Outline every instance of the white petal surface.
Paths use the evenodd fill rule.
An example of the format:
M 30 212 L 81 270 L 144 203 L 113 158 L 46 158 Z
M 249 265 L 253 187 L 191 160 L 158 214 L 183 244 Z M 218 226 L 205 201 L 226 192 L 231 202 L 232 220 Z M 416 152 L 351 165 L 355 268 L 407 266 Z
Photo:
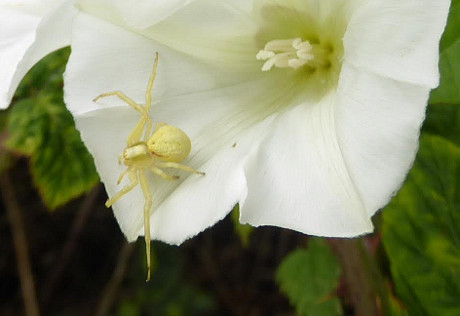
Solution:
M 246 166 L 248 181 L 248 198 L 241 206 L 241 222 L 256 226 L 263 225 L 275 225 L 314 235 L 348 237 L 363 234 L 372 231 L 372 224 L 345 166 L 336 137 L 334 117 L 335 94 L 332 93 L 317 104 L 304 103 L 286 112 L 278 119 L 261 145 L 259 150 Z
M 254 58 L 258 50 L 254 37 L 258 29 L 257 22 L 251 12 L 253 1 L 247 0 L 195 0 L 192 4 L 188 5 L 160 23 L 140 32 L 145 36 L 162 43 L 172 48 L 202 60 L 206 63 L 213 63 L 234 72 L 256 72 L 261 64 Z
M 70 28 L 73 17 L 76 11 L 71 4 L 71 1 L 55 1 L 52 3 L 49 1 L 31 1 L 27 2 L 20 2 L 15 5 L 6 5 L 0 9 L 0 108 L 6 108 L 9 104 L 20 81 L 30 68 L 39 60 L 54 50 L 64 47 L 70 43 Z
M 344 63 L 339 84 L 336 114 L 337 135 L 347 167 L 359 191 L 368 212 L 370 216 L 385 205 L 399 188 L 404 180 L 414 159 L 418 146 L 419 131 L 425 115 L 425 111 L 429 93 L 429 88 L 403 83 L 365 71 L 347 63 Z
M 81 12 L 76 19 L 72 45 L 73 51 L 68 66 L 72 70 L 66 72 L 66 80 L 73 89 L 66 89 L 67 94 L 72 94 L 72 104 L 67 105 L 75 116 L 100 108 L 111 107 L 126 107 L 126 104 L 115 98 L 100 99 L 97 105 L 92 102 L 88 102 L 88 96 L 92 96 L 91 100 L 101 93 L 116 90 L 121 90 L 129 94 L 131 98 L 140 103 L 144 101 L 147 84 L 152 68 L 156 52 L 160 53 L 159 71 L 163 74 L 156 78 L 154 90 L 155 98 L 166 98 L 198 91 L 213 89 L 238 79 L 229 77 L 216 79 L 205 72 L 214 73 L 210 67 L 203 73 L 204 65 L 197 65 L 196 61 L 185 55 L 176 52 L 127 30 Z M 81 76 L 91 76 L 91 81 L 85 80 L 76 86 L 75 82 L 81 81 Z M 93 45 L 96 41 L 99 45 Z M 168 53 L 163 53 L 164 49 Z
M 136 28 L 146 28 L 164 19 L 194 0 L 157 0 L 153 1 L 149 0 L 115 0 L 115 4 L 119 9 L 128 24 Z
M 410 0 L 406 1 L 396 0 L 373 0 L 368 2 L 353 13 L 344 38 L 345 55 L 344 59 L 356 66 L 392 79 L 425 86 L 432 88 L 437 86 L 439 78 L 438 69 L 438 46 L 440 37 L 445 26 L 450 2 L 449 0 Z
M 181 173 L 182 181 L 167 181 L 155 176 L 148 176 L 152 186 L 155 212 L 152 217 L 152 237 L 171 243 L 179 243 L 212 225 L 227 214 L 238 200 L 244 199 L 246 192 L 243 170 L 243 163 L 269 122 L 249 128 L 270 115 L 256 109 L 246 112 L 258 95 L 258 82 L 235 85 L 234 81 L 241 78 L 222 75 L 214 69 L 206 67 L 194 60 L 176 53 L 145 38 L 85 14 L 80 14 L 77 18 L 72 44 L 72 52 L 65 75 L 66 102 L 75 117 L 76 123 L 86 145 L 95 158 L 96 166 L 110 196 L 120 189 L 116 182 L 124 167 L 118 165 L 117 158 L 126 145 L 126 138 L 138 120 L 139 114 L 128 106 L 111 97 L 101 101 L 98 105 L 91 101 L 97 94 L 119 89 L 139 102 L 143 100 L 145 87 L 151 71 L 155 50 L 160 52 L 160 62 L 154 92 L 154 102 L 151 114 L 155 122 L 163 121 L 181 128 L 190 136 L 193 146 L 190 158 L 183 163 L 208 173 L 204 177 Z M 143 208 L 144 200 L 140 188 L 136 188 L 114 205 L 115 214 L 122 230 L 130 241 L 143 233 Z M 90 45 L 96 42 L 100 45 Z M 173 191 L 179 186 L 180 190 Z

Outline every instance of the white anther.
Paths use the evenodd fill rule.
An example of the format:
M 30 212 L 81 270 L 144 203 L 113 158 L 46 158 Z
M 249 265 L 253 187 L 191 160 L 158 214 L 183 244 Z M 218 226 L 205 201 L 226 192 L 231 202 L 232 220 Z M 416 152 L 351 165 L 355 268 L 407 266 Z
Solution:
M 291 68 L 296 69 L 306 64 L 315 57 L 311 52 L 312 46 L 309 41 L 304 41 L 300 38 L 293 38 L 295 39 L 275 40 L 271 41 L 266 44 L 263 50 L 259 51 L 256 56 L 256 60 L 264 60 L 266 61 L 262 67 L 262 71 L 268 71 L 274 66 L 281 68 Z
M 292 69 L 297 69 L 304 65 L 308 62 L 307 60 L 295 59 L 290 59 L 288 62 L 289 67 L 294 68 Z
M 275 53 L 271 51 L 261 50 L 260 50 L 256 56 L 256 59 L 259 60 L 266 60 L 275 56 Z

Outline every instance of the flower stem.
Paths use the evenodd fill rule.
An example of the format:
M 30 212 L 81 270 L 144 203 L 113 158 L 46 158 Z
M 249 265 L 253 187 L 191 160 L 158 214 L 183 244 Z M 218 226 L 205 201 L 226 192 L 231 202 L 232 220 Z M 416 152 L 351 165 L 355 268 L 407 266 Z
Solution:
M 0 187 L 2 198 L 4 202 L 9 222 L 10 222 L 16 254 L 22 292 L 26 315 L 29 316 L 39 316 L 40 313 L 35 288 L 28 249 L 28 245 L 26 235 L 24 224 L 21 215 L 21 210 L 16 199 L 14 191 L 6 170 L 0 177 Z
M 130 259 L 135 248 L 135 244 L 124 241 L 122 245 L 118 259 L 110 280 L 106 285 L 104 290 L 98 307 L 95 314 L 97 316 L 104 316 L 108 315 L 112 306 L 116 300 L 118 292 L 123 281 L 126 275 L 129 265 Z
M 361 238 L 351 239 L 344 239 L 334 238 L 328 240 L 331 246 L 340 259 L 346 284 L 350 294 L 349 294 L 354 306 L 355 312 L 355 316 L 377 316 L 381 314 L 378 311 L 376 290 L 372 279 L 374 274 L 370 271 L 369 266 L 365 257 L 367 254 L 363 246 L 363 242 Z
M 41 300 L 42 311 L 46 310 L 58 285 L 60 284 L 62 276 L 63 276 L 68 266 L 72 259 L 80 237 L 93 209 L 94 204 L 101 190 L 101 186 L 96 186 L 91 192 L 86 195 L 76 215 L 69 233 L 68 238 L 55 264 L 53 269 L 46 278 L 47 282 L 42 289 Z

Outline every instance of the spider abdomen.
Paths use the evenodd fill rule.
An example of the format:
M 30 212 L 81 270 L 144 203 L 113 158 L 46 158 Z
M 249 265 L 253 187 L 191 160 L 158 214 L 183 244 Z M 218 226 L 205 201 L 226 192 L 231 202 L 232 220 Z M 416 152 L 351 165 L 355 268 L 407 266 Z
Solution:
M 157 129 L 147 143 L 148 148 L 159 160 L 167 162 L 181 162 L 189 155 L 191 148 L 191 142 L 188 136 L 179 128 L 165 124 Z

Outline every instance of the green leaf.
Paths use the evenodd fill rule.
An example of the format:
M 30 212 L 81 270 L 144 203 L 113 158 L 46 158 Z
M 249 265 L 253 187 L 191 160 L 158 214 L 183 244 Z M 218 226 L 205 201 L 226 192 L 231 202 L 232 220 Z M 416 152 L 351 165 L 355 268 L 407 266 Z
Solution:
M 339 301 L 335 294 L 341 273 L 340 266 L 336 257 L 334 256 L 329 247 L 323 239 L 315 238 L 310 240 L 310 245 L 308 249 L 298 249 L 289 254 L 281 264 L 277 272 L 277 280 L 280 285 L 281 289 L 288 297 L 290 301 L 296 308 L 298 315 L 317 316 L 335 316 L 342 315 L 341 306 Z
M 44 201 L 51 210 L 90 190 L 99 180 L 92 157 L 82 143 L 79 133 L 75 128 L 73 119 L 63 103 L 63 72 L 70 52 L 68 48 L 54 52 L 46 57 L 33 67 L 21 83 L 15 95 L 16 102 L 11 108 L 7 122 L 7 128 L 9 135 L 6 145 L 9 149 L 30 157 L 31 172 L 36 186 L 40 192 Z
M 430 103 L 441 103 L 460 104 L 460 0 L 453 0 L 452 2 L 447 25 L 442 38 L 440 46 L 440 61 L 439 65 L 441 76 L 440 86 L 432 92 L 431 96 Z
M 40 91 L 46 90 L 49 92 L 58 93 L 62 93 L 63 83 L 62 75 L 70 53 L 70 48 L 67 47 L 54 52 L 48 55 L 36 64 L 33 67 L 27 74 L 21 82 L 15 93 L 15 100 L 27 98 L 34 96 Z
M 406 305 L 409 315 L 420 316 L 460 316 L 460 174 L 460 147 L 438 136 L 425 135 L 421 140 L 420 149 L 414 166 L 401 190 L 384 212 L 383 239 L 385 248 L 388 254 L 393 279 L 396 285 L 398 295 Z
M 89 190 L 99 181 L 92 158 L 81 141 L 79 133 L 75 128 L 72 116 L 66 109 L 60 96 L 52 96 L 46 91 L 42 91 L 34 98 L 25 99 L 17 103 L 12 109 L 9 117 L 8 128 L 10 135 L 7 145 L 9 149 L 30 156 L 31 170 L 34 181 L 40 192 L 44 201 L 51 210 L 63 204 Z
M 429 105 L 427 115 L 422 131 L 441 136 L 453 142 L 460 147 L 460 105 L 453 105 L 443 104 L 441 105 Z
M 43 119 L 43 109 L 40 107 L 34 107 L 35 100 L 31 98 L 20 100 L 15 104 L 8 118 L 7 128 L 9 131 L 9 137 L 5 145 L 10 149 L 26 155 L 32 155 L 37 149 L 43 141 L 43 131 L 46 127 L 46 119 Z
M 254 231 L 254 227 L 246 224 L 244 225 L 239 222 L 239 218 L 240 214 L 239 209 L 239 204 L 236 204 L 232 212 L 231 211 L 231 216 L 235 231 L 237 234 L 244 248 L 245 247 L 249 246 L 250 241 L 250 237 L 253 231 Z

